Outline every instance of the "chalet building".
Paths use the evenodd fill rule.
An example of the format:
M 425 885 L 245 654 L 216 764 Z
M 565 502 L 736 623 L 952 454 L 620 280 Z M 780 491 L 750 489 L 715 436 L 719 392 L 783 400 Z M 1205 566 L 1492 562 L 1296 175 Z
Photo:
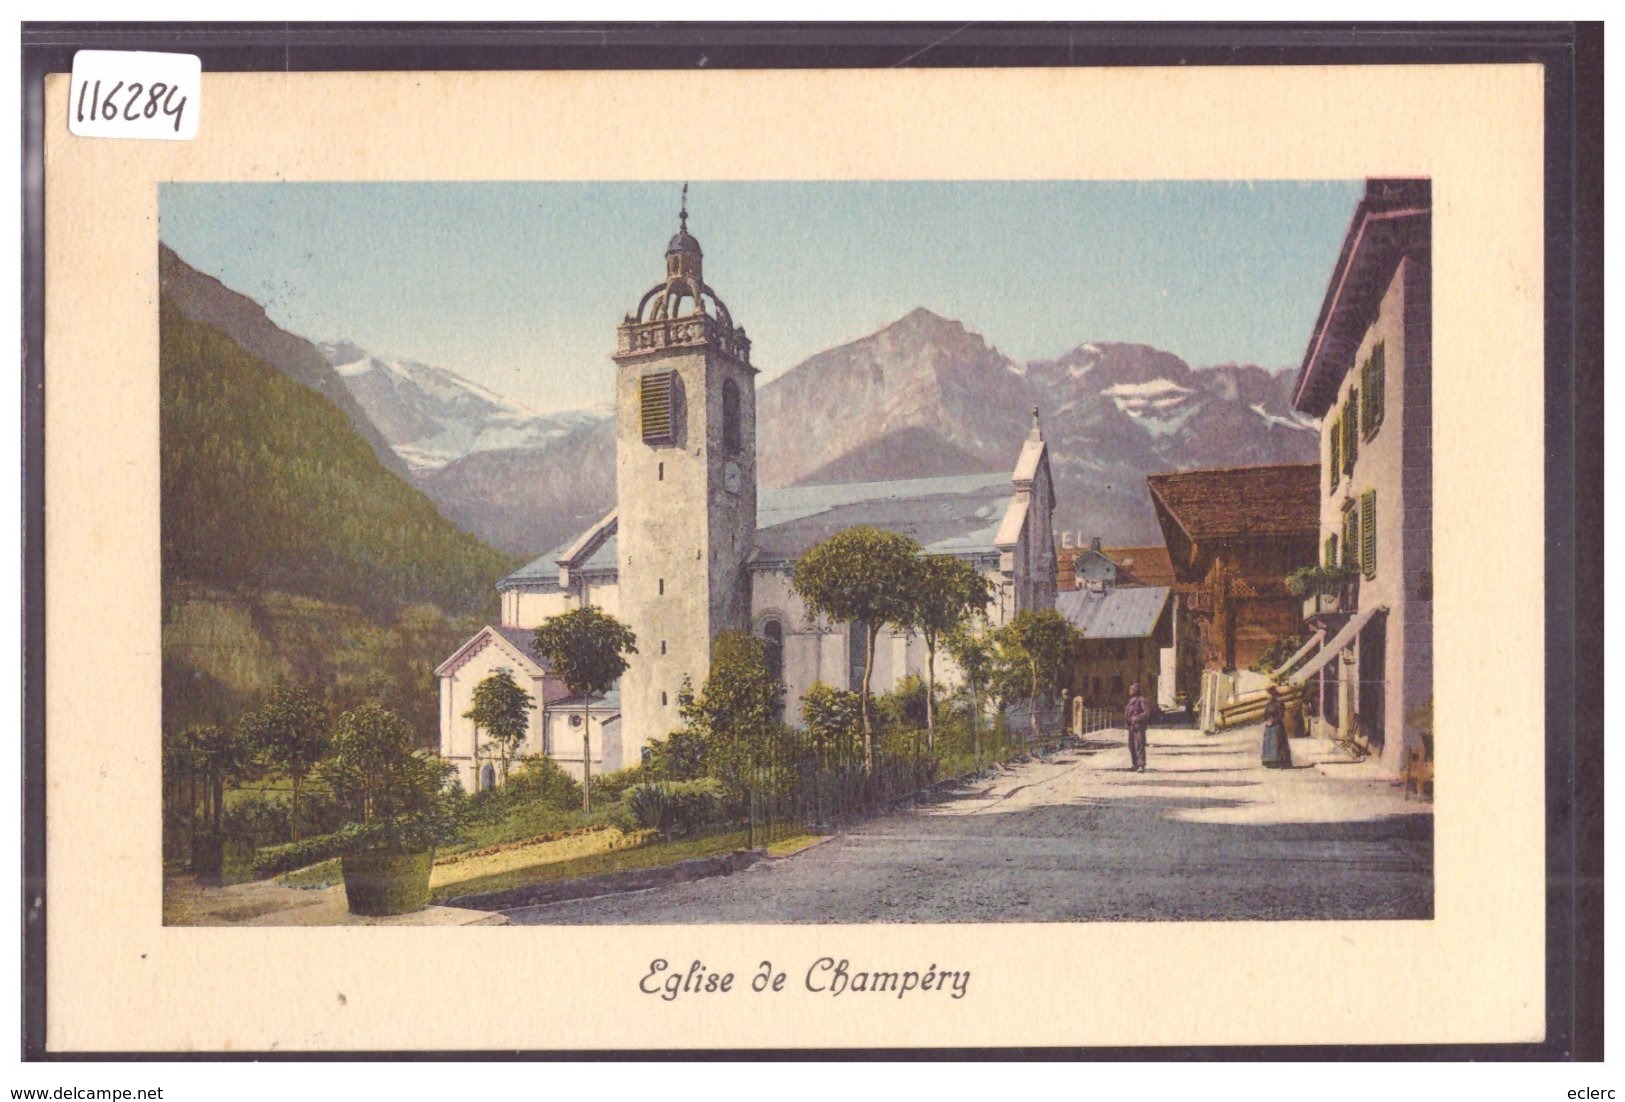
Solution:
M 1153 585 L 1172 586 L 1175 580 L 1167 549 L 1161 546 L 1102 548 L 1100 538 L 1093 538 L 1088 548 L 1063 546 L 1057 549 L 1057 589 L 1061 591 L 1082 588 L 1082 582 L 1103 581 L 1115 587 L 1149 586 Z
M 1175 661 L 1176 695 L 1186 702 L 1198 699 L 1203 670 L 1233 671 L 1250 667 L 1272 644 L 1301 631 L 1302 603 L 1286 589 L 1285 575 L 1316 562 L 1320 525 L 1320 465 L 1302 463 L 1221 469 L 1196 470 L 1147 476 L 1148 486 L 1174 575 L 1175 619 L 1180 628 Z
M 1172 688 L 1174 632 L 1172 589 L 1167 586 L 1134 586 L 1119 588 L 1099 583 L 1085 583 L 1082 587 L 1058 593 L 1055 607 L 1083 636 L 1066 684 L 1074 708 L 1120 707 L 1126 703 L 1128 687 L 1139 682 L 1144 696 L 1166 710 L 1173 707 Z
M 1057 551 L 1057 590 L 1062 591 L 1087 588 L 1092 584 L 1103 584 L 1109 587 L 1117 585 L 1120 566 L 1118 562 L 1103 550 L 1100 538 L 1093 538 L 1088 548 L 1062 548 Z
M 1303 609 L 1312 641 L 1288 676 L 1305 687 L 1316 733 L 1361 744 L 1391 771 L 1404 772 L 1430 791 L 1432 682 L 1430 186 L 1427 180 L 1372 179 L 1356 208 L 1301 367 L 1294 396 L 1295 409 L 1322 420 L 1321 459 L 1316 490 L 1320 563 L 1327 568 L 1325 592 L 1307 598 Z
M 795 561 L 812 546 L 847 528 L 864 525 L 908 534 L 930 554 L 953 555 L 974 565 L 992 584 L 991 622 L 998 626 L 1022 609 L 1053 608 L 1056 589 L 1053 478 L 1037 411 L 1010 473 L 974 474 L 887 482 L 758 487 L 755 376 L 749 338 L 702 275 L 703 250 L 687 229 L 685 208 L 664 256 L 664 275 L 625 317 L 615 333 L 617 496 L 616 508 L 577 537 L 498 581 L 500 622 L 483 628 L 437 669 L 441 690 L 441 751 L 468 789 L 488 786 L 493 775 L 479 733 L 465 716 L 479 680 L 504 667 L 530 689 L 539 706 L 521 752 L 546 754 L 580 777 L 585 724 L 588 760 L 594 773 L 636 765 L 649 745 L 681 726 L 677 699 L 686 679 L 698 688 L 708 676 L 712 638 L 725 631 L 752 632 L 764 640 L 769 664 L 785 685 L 786 718 L 799 719 L 801 697 L 816 681 L 853 689 L 861 678 L 865 648 L 864 625 L 826 622 L 810 613 L 790 585 Z M 550 617 L 588 604 L 604 609 L 634 630 L 639 646 L 615 692 L 582 706 L 528 649 L 534 630 Z M 924 674 L 926 649 L 920 636 L 887 628 L 878 641 L 873 688 L 884 693 L 908 674 Z M 954 683 L 953 664 L 938 656 L 939 681 Z

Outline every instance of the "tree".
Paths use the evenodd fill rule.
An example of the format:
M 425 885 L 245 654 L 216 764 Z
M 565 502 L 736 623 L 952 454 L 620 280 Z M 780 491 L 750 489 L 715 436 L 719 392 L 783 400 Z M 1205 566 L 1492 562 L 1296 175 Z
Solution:
M 792 586 L 811 612 L 837 622 L 862 623 L 866 634 L 865 663 L 860 693 L 864 743 L 865 772 L 874 771 L 874 726 L 871 711 L 871 682 L 877 637 L 884 624 L 905 625 L 912 607 L 910 599 L 918 573 L 917 559 L 921 549 L 916 541 L 896 533 L 861 526 L 845 530 L 809 549 L 794 565 Z
M 593 606 L 584 606 L 550 618 L 536 629 L 532 649 L 582 702 L 583 769 L 582 786 L 584 811 L 590 811 L 590 697 L 608 692 L 627 669 L 626 655 L 637 653 L 635 632 L 614 617 Z
M 985 698 L 993 680 L 995 652 L 993 644 L 985 630 L 976 630 L 968 620 L 958 625 L 944 636 L 944 646 L 961 671 L 966 689 L 970 693 L 975 762 L 980 765 L 980 724 Z
M 651 775 L 671 780 L 693 780 L 704 776 L 706 772 L 706 744 L 704 732 L 699 729 L 696 695 L 690 678 L 685 674 L 677 695 L 678 710 L 684 725 L 664 738 L 651 744 L 648 764 Z
M 299 806 L 304 781 L 312 768 L 327 754 L 330 744 L 328 711 L 312 695 L 299 687 L 281 686 L 274 690 L 263 708 L 243 718 L 243 730 L 263 761 L 285 772 L 292 782 L 292 798 L 290 810 L 292 838 L 296 841 L 301 837 Z
M 934 750 L 936 680 L 935 675 L 935 660 L 939 644 L 945 634 L 952 631 L 973 615 L 984 612 L 992 597 L 990 583 L 971 563 L 951 556 L 933 555 L 916 560 L 916 574 L 910 589 L 910 606 L 906 621 L 907 628 L 921 633 L 927 648 L 926 707 L 927 747 Z
M 410 727 L 403 719 L 373 702 L 343 712 L 335 725 L 332 757 L 321 765 L 321 773 L 341 807 L 360 829 L 351 828 L 349 845 L 359 849 L 411 852 L 451 841 L 456 836 L 457 817 L 453 799 L 443 791 L 453 768 L 431 752 L 414 750 Z
M 1041 693 L 1052 691 L 1060 684 L 1067 666 L 1077 652 L 1082 635 L 1059 613 L 1052 609 L 1022 611 L 994 633 L 1000 658 L 1012 674 L 1019 670 L 1029 693 L 1032 735 L 1038 736 L 1037 701 Z
M 801 699 L 802 720 L 817 750 L 842 758 L 849 751 L 854 735 L 861 731 L 861 704 L 858 693 L 835 688 L 821 681 L 815 683 L 806 690 Z
M 704 773 L 720 781 L 732 797 L 741 797 L 748 786 L 750 773 L 782 725 L 779 720 L 784 687 L 768 668 L 764 641 L 747 632 L 724 632 L 713 640 L 710 672 L 698 695 L 687 682 L 679 696 L 679 707 L 685 726 L 670 737 L 682 757 L 693 753 L 682 749 L 698 744 Z
M 195 778 L 201 776 L 204 782 L 203 799 L 203 814 L 212 832 L 217 834 L 221 832 L 224 807 L 224 792 L 226 781 L 240 776 L 250 762 L 242 734 L 233 728 L 208 725 L 188 728 L 182 738 L 183 752 L 189 763 L 191 775 L 194 779 L 192 798 L 195 817 L 196 809 Z
M 501 779 L 504 784 L 508 781 L 510 761 L 524 741 L 528 732 L 531 712 L 536 708 L 534 698 L 518 684 L 508 670 L 501 668 L 484 679 L 474 689 L 472 706 L 464 715 L 490 736 L 490 746 L 494 746 L 499 758 Z

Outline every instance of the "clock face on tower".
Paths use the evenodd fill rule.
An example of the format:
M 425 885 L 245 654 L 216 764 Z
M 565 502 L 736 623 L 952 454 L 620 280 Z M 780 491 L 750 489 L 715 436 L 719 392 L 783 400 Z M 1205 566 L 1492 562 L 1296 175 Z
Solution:
M 724 468 L 724 488 L 728 493 L 737 494 L 741 491 L 742 475 L 740 464 L 735 461 L 728 461 Z

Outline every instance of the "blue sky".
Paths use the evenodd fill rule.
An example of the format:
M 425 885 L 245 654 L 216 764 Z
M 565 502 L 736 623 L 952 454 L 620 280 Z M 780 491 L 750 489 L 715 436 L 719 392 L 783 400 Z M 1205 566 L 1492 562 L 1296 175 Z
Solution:
M 1086 341 L 1139 341 L 1173 352 L 1195 366 L 1245 361 L 1276 369 L 1299 363 L 1361 185 L 1357 182 L 713 182 L 691 184 L 689 226 L 705 251 L 706 278 L 749 332 L 764 380 L 827 348 L 873 332 L 920 305 L 962 322 L 1018 361 L 1053 357 Z M 187 261 L 261 303 L 280 326 L 313 340 L 348 338 L 374 354 L 442 366 L 543 411 L 610 401 L 614 326 L 662 274 L 664 246 L 676 227 L 680 183 L 168 183 L 160 187 L 160 235 Z

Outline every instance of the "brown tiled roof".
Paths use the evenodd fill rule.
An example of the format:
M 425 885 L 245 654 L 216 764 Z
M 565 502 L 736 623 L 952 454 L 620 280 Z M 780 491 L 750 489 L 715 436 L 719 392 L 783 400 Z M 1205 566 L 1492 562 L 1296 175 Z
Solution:
M 1104 549 L 1104 553 L 1118 564 L 1117 585 L 1161 586 L 1170 586 L 1175 583 L 1175 574 L 1169 553 L 1165 546 L 1152 546 Z
M 1154 499 L 1194 541 L 1234 537 L 1286 537 L 1319 535 L 1320 469 L 1318 462 L 1175 472 L 1147 476 L 1147 484 Z

